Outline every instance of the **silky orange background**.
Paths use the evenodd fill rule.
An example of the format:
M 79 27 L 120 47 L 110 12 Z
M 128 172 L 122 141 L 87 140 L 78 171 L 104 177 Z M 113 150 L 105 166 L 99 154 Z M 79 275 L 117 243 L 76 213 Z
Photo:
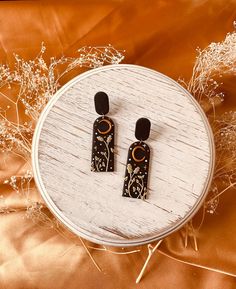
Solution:
M 118 49 L 125 49 L 125 63 L 139 64 L 159 71 L 177 80 L 181 77 L 186 79 L 190 77 L 196 54 L 196 47 L 205 48 L 209 43 L 223 40 L 227 32 L 233 31 L 233 22 L 236 18 L 236 1 L 161 0 L 157 1 L 137 0 L 83 0 L 77 1 L 0 1 L 0 62 L 13 64 L 14 60 L 12 54 L 16 53 L 27 59 L 33 58 L 39 52 L 42 40 L 47 48 L 46 59 L 55 56 L 59 57 L 63 54 L 69 56 L 76 56 L 77 49 L 85 45 L 93 46 L 111 44 Z M 215 214 L 206 216 L 203 226 L 198 234 L 199 252 L 194 251 L 191 241 L 185 249 L 182 234 L 178 232 L 165 239 L 158 250 L 152 258 L 140 283 L 136 285 L 135 281 L 147 256 L 147 246 L 139 247 L 140 253 L 128 255 L 116 255 L 90 249 L 92 255 L 103 271 L 98 271 L 79 241 L 74 245 L 70 238 L 63 237 L 54 230 L 42 225 L 40 226 L 25 217 L 25 202 L 6 186 L 0 185 L 0 194 L 6 198 L 9 205 L 23 210 L 0 216 L 0 288 L 15 289 L 89 288 L 120 289 L 132 288 L 153 289 L 170 289 L 176 287 L 183 289 L 225 289 L 236 288 L 236 228 L 235 191 L 231 190 L 222 196 L 219 206 Z M 234 98 L 236 90 L 231 79 L 227 80 L 222 88 L 226 94 L 226 100 L 217 110 L 218 115 L 225 111 L 235 110 L 236 102 Z M 23 164 L 15 160 L 6 164 L 0 161 L 0 173 L 1 183 L 5 178 L 24 171 Z M 41 199 L 36 192 L 32 192 L 34 200 Z

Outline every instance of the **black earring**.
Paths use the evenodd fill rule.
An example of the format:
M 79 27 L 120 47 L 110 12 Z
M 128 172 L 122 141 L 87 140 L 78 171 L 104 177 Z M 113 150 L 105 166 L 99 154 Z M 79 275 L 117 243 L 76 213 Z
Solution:
M 148 139 L 150 132 L 151 122 L 146 118 L 139 118 L 136 123 L 135 136 L 139 141 L 132 143 L 129 149 L 124 181 L 123 194 L 124 197 L 128 197 L 142 199 L 146 199 L 147 195 L 147 190 L 148 174 L 149 166 L 150 150 L 148 145 L 144 141 Z
M 109 111 L 109 102 L 108 95 L 104 92 L 99 92 L 95 94 L 94 99 L 95 109 L 98 114 L 103 115 L 95 120 L 93 127 L 93 138 L 92 151 L 91 170 L 95 172 L 101 172 L 114 171 L 114 123 L 109 117 L 105 116 Z

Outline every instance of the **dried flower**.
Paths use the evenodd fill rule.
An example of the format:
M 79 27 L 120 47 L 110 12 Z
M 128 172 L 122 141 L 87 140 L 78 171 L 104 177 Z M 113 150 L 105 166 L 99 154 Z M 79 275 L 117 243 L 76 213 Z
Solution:
M 58 59 L 52 57 L 48 65 L 43 58 L 46 49 L 43 43 L 40 52 L 37 57 L 33 60 L 26 61 L 19 56 L 15 54 L 15 69 L 11 70 L 8 65 L 0 65 L 0 82 L 1 96 L 5 98 L 8 103 L 5 108 L 0 108 L 0 152 L 10 152 L 18 155 L 26 160 L 30 160 L 32 138 L 35 125 L 42 110 L 61 85 L 62 78 L 72 70 L 79 67 L 95 68 L 107 64 L 116 64 L 123 60 L 124 57 L 122 53 L 111 46 L 112 45 L 95 47 L 85 46 L 78 50 L 78 57 L 62 57 Z M 8 110 L 14 110 L 15 114 L 13 121 L 8 115 Z M 20 116 L 18 108 L 24 106 L 24 116 Z M 13 93 L 16 97 L 11 97 Z M 6 86 L 8 90 L 6 93 Z
M 236 75 L 236 32 L 232 33 L 228 33 L 224 41 L 216 43 L 212 42 L 209 46 L 202 50 L 198 48 L 198 55 L 195 62 L 192 73 L 192 76 L 188 83 L 183 83 L 186 87 L 194 96 L 198 100 L 205 110 L 209 110 L 205 102 L 207 102 L 214 109 L 216 105 L 222 102 L 224 98 L 224 93 L 219 91 L 219 87 L 221 86 L 222 82 L 217 81 L 224 75 Z
M 211 123 L 214 136 L 216 152 L 216 165 L 212 183 L 206 200 L 202 210 L 202 218 L 200 218 L 200 222 L 194 226 L 192 220 L 186 225 L 188 228 L 185 238 L 187 247 L 188 236 L 194 237 L 195 251 L 197 247 L 196 231 L 200 229 L 204 221 L 206 215 L 205 212 L 212 214 L 216 212 L 219 202 L 221 196 L 230 189 L 236 187 L 236 113 L 231 111 L 225 113 L 219 117 L 216 118 L 215 111 L 215 107 L 224 100 L 224 93 L 219 91 L 219 89 L 222 84 L 217 81 L 225 75 L 236 76 L 236 32 L 228 33 L 224 41 L 217 43 L 211 43 L 209 46 L 202 50 L 198 49 L 198 55 L 193 70 L 192 76 L 189 82 L 184 84 L 186 87 L 200 103 L 204 110 L 208 112 L 210 108 L 213 108 L 214 117 Z
M 21 157 L 30 169 L 31 143 L 35 125 L 42 110 L 58 89 L 62 78 L 72 70 L 79 67 L 95 68 L 107 64 L 118 64 L 124 57 L 121 52 L 110 46 L 89 47 L 85 46 L 78 50 L 78 57 L 62 57 L 58 59 L 52 57 L 49 63 L 46 63 L 43 57 L 46 49 L 42 43 L 40 52 L 37 57 L 33 60 L 26 61 L 19 56 L 15 54 L 15 67 L 12 71 L 8 65 L 0 64 L 0 84 L 1 96 L 8 102 L 4 108 L 0 108 L 0 152 L 7 155 L 10 154 Z M 42 212 L 43 205 L 30 200 L 30 188 L 33 177 L 31 170 L 29 169 L 23 175 L 13 175 L 7 179 L 3 180 L 3 184 L 11 186 L 14 191 L 25 197 L 27 206 L 26 213 L 27 218 L 37 217 L 46 220 L 47 217 Z M 14 111 L 15 115 L 13 120 L 8 114 L 9 110 Z M 20 106 L 23 110 L 24 114 L 20 115 L 19 110 Z
M 219 201 L 220 196 L 231 188 L 236 187 L 236 111 L 230 111 L 223 114 L 218 118 L 214 120 L 212 124 L 213 131 L 215 140 L 215 144 L 217 161 L 215 169 L 215 173 L 213 179 L 212 185 L 209 191 L 207 199 L 205 203 L 205 210 L 212 214 L 216 211 Z

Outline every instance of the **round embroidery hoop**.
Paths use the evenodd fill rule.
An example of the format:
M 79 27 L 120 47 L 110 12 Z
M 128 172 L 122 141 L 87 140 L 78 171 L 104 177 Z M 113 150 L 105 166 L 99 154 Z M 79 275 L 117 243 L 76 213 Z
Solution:
M 188 92 L 173 80 L 162 74 L 150 69 L 135 65 L 119 64 L 91 70 L 76 77 L 61 88 L 50 101 L 42 113 L 37 125 L 33 141 L 32 154 L 33 171 L 37 186 L 48 207 L 57 218 L 72 231 L 78 235 L 96 243 L 122 247 L 145 244 L 160 239 L 177 230 L 193 216 L 201 205 L 208 190 L 212 177 L 214 167 L 215 155 L 212 132 L 206 117 L 199 105 Z M 151 120 L 152 125 L 148 144 L 151 150 L 148 186 L 149 195 L 147 200 L 134 199 L 122 197 L 122 191 L 128 147 L 135 139 L 134 132 L 136 120 L 141 117 L 146 117 Z M 97 91 L 105 91 L 109 97 L 110 107 L 109 116 L 114 120 L 116 128 L 115 143 L 116 147 L 115 166 L 115 172 L 94 173 L 90 171 L 93 121 L 97 118 L 93 98 Z

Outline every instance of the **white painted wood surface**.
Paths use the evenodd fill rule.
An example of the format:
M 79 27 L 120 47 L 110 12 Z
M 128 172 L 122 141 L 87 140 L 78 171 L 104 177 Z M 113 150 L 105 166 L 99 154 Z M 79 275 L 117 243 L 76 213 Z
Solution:
M 205 116 L 199 106 L 189 93 L 168 77 L 149 69 L 134 65 L 113 65 L 89 71 L 75 78 L 62 88 L 50 102 L 42 114 L 35 132 L 33 143 L 33 166 L 36 183 L 49 208 L 65 225 L 78 235 L 95 242 L 117 246 L 128 246 L 147 243 L 164 237 L 184 224 L 198 209 L 208 189 L 212 176 L 214 164 L 214 148 L 212 134 Z M 135 139 L 134 135 L 135 121 L 141 117 L 148 117 L 152 124 L 150 137 L 147 142 L 151 149 L 151 157 L 148 188 L 149 196 L 146 201 L 122 197 L 122 191 L 128 147 Z M 114 120 L 116 127 L 116 142 L 115 172 L 109 173 L 95 173 L 90 171 L 93 121 L 98 117 L 94 108 L 94 94 L 98 91 L 104 91 L 109 95 L 110 111 L 108 115 Z

